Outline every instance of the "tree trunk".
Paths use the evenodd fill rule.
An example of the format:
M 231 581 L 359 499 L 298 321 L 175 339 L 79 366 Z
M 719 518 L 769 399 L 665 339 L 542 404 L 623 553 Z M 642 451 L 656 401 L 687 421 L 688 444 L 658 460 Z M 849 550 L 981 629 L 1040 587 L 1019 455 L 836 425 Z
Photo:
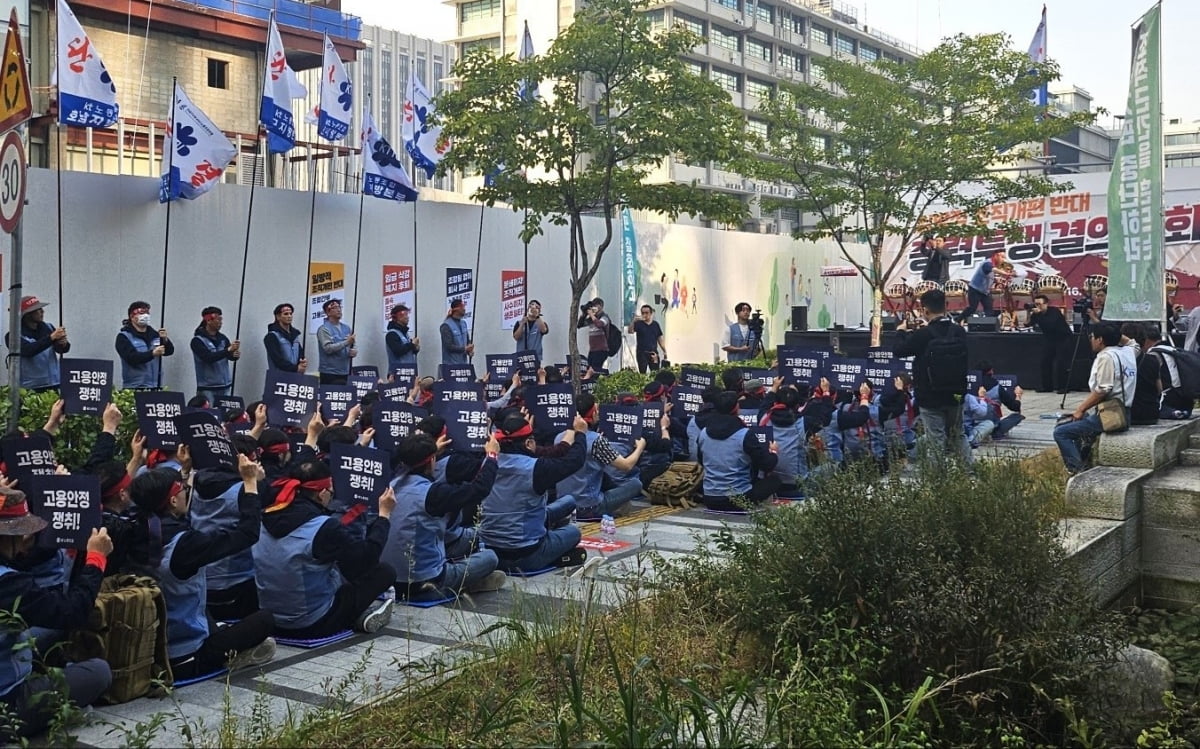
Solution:
M 578 335 L 577 323 L 583 288 L 576 280 L 572 278 L 571 285 L 571 302 L 568 311 L 569 318 L 566 330 L 568 331 L 568 369 L 571 374 L 571 382 L 574 398 L 578 400 L 581 390 L 579 369 L 577 364 L 579 356 Z
M 881 346 L 882 321 L 882 283 L 881 279 L 882 247 L 871 247 L 872 261 L 870 285 L 872 290 L 872 303 L 870 329 L 870 346 L 875 347 Z

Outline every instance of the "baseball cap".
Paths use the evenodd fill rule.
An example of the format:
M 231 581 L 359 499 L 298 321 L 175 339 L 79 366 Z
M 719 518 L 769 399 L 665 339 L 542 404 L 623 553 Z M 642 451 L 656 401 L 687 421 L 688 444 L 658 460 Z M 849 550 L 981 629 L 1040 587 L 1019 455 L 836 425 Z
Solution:
M 461 297 L 451 299 L 450 308 L 451 310 L 465 307 L 465 303 Z
M 20 314 L 23 315 L 47 307 L 48 303 L 40 301 L 36 296 L 31 295 L 22 297 L 20 303 Z
M 325 311 L 329 309 L 329 307 L 335 304 L 341 306 L 343 300 L 335 298 L 331 298 L 323 303 L 322 310 Z

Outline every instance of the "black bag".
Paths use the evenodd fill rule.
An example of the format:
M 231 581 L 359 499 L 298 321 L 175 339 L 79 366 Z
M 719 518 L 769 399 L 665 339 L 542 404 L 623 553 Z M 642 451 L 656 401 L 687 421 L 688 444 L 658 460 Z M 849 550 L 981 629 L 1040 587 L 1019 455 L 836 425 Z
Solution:
M 608 323 L 606 327 L 607 352 L 609 357 L 615 356 L 620 352 L 623 345 L 623 335 L 621 329 L 617 326 L 606 316 Z
M 1179 376 L 1179 391 L 1186 399 L 1193 400 L 1200 398 L 1200 352 L 1186 351 L 1179 349 L 1156 346 L 1150 351 L 1157 354 L 1169 356 L 1173 359 Z
M 968 369 L 968 354 L 965 335 L 957 335 L 952 323 L 947 323 L 948 331 L 943 335 L 934 335 L 927 347 L 925 355 L 926 365 L 926 389 L 931 392 L 944 393 L 959 395 L 966 392 Z

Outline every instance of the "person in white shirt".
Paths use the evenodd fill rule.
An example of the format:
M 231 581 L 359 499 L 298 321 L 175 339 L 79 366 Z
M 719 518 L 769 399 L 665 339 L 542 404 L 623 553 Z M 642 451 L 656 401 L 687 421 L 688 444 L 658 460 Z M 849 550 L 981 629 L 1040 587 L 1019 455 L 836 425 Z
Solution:
M 1127 409 L 1132 406 L 1136 385 L 1137 368 L 1134 347 L 1120 345 L 1121 333 L 1115 324 L 1102 322 L 1091 327 L 1090 342 L 1095 356 L 1089 378 L 1089 394 L 1071 415 L 1070 420 L 1055 427 L 1054 437 L 1069 473 L 1073 475 L 1083 470 L 1082 444 L 1102 434 L 1100 416 L 1091 410 L 1109 398 L 1120 398 Z

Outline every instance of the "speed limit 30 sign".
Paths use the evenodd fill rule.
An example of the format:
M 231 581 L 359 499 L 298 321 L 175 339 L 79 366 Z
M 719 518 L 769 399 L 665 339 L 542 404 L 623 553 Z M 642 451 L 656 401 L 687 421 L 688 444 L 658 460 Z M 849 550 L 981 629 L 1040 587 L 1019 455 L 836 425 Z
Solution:
M 27 168 L 25 152 L 22 139 L 18 132 L 14 130 L 8 132 L 0 146 L 0 229 L 10 234 L 14 231 L 21 218 L 25 201 L 27 176 Z

